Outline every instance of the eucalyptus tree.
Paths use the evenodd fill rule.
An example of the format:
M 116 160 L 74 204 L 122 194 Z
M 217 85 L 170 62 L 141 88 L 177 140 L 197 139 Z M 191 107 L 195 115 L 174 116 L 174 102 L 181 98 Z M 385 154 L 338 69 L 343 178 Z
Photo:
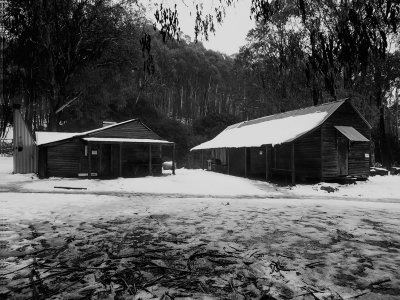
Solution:
M 300 30 L 305 33 L 303 41 L 304 63 L 303 69 L 307 79 L 307 83 L 310 88 L 314 105 L 320 103 L 322 98 L 321 89 L 325 90 L 334 99 L 338 99 L 338 91 L 342 88 L 350 90 L 360 81 L 371 78 L 369 82 L 372 97 L 379 112 L 379 139 L 381 159 L 388 166 L 391 159 L 388 144 L 386 137 L 385 122 L 385 65 L 388 55 L 389 40 L 398 38 L 398 28 L 400 20 L 400 2 L 387 0 L 368 1 L 354 0 L 252 0 L 250 16 L 255 18 L 259 25 L 259 29 L 267 29 L 271 26 L 279 26 L 284 20 L 285 26 L 290 22 L 295 22 Z M 195 24 L 194 28 L 196 39 L 201 33 L 207 38 L 209 33 L 215 31 L 215 23 L 222 22 L 227 8 L 235 4 L 238 0 L 220 0 L 211 13 L 205 13 L 198 1 L 193 1 Z M 178 18 L 179 14 L 175 6 L 175 12 L 168 22 L 170 30 L 164 28 L 164 32 L 172 36 L 176 35 L 176 22 L 173 17 Z M 166 8 L 159 6 L 159 16 L 167 16 L 161 12 Z
M 106 49 L 116 41 L 125 19 L 129 18 L 124 7 L 115 1 L 105 0 L 14 0 L 7 3 L 4 24 L 8 34 L 6 59 L 12 63 L 13 67 L 10 72 L 18 73 L 16 77 L 21 81 L 21 97 L 28 112 L 27 121 L 32 122 L 35 108 L 39 106 L 45 106 L 44 110 L 47 116 L 48 129 L 55 130 L 58 126 L 61 119 L 62 111 L 81 97 L 82 91 L 70 87 L 71 80 L 86 66 L 99 58 Z

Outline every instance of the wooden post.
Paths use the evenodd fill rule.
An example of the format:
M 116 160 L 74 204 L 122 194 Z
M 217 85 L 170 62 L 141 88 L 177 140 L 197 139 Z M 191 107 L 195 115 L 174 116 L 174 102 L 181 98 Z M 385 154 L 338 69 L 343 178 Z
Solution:
M 295 152 L 294 141 L 291 145 L 291 179 L 292 185 L 295 185 Z
M 266 161 L 265 159 L 266 166 L 265 164 L 266 168 L 266 181 L 268 181 L 269 176 L 269 172 L 268 167 L 269 169 L 268 153 L 268 145 L 266 145 L 265 147 L 265 151 Z
M 173 145 L 173 149 L 172 162 L 172 174 L 175 175 L 175 142 Z
M 119 177 L 122 177 L 122 143 L 119 143 Z
M 204 151 L 202 148 L 201 153 L 201 169 L 204 170 Z
M 149 167 L 148 165 L 149 170 L 149 174 L 151 177 L 152 173 L 152 148 L 150 143 L 149 146 Z
M 226 149 L 227 154 L 226 152 L 227 159 L 227 173 L 229 176 L 230 172 L 230 148 L 226 148 Z
M 88 152 L 88 178 L 91 179 L 92 165 L 91 167 L 92 162 L 91 155 L 91 145 L 92 144 L 88 143 L 88 148 L 87 146 Z
M 243 176 L 247 177 L 247 147 L 245 147 L 244 150 L 244 158 L 245 164 L 244 162 L 245 175 Z
M 97 154 L 99 166 L 98 169 L 98 177 L 100 177 L 101 176 L 103 172 L 102 171 L 102 146 L 103 148 L 104 144 L 99 144 L 98 147 L 98 152 Z

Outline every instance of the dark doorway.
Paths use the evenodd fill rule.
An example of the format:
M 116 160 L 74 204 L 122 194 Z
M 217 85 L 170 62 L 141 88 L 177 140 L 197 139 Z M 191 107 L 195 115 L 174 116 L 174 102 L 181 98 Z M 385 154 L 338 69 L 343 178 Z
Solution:
M 120 172 L 121 156 L 121 145 L 117 144 L 114 144 L 110 145 L 110 152 L 111 150 L 110 157 L 111 164 L 110 167 L 110 174 L 112 178 L 116 178 L 122 175 L 121 170 Z
M 338 137 L 338 162 L 339 176 L 343 176 L 348 175 L 348 148 L 349 150 L 348 143 L 348 139 L 343 137 Z
M 246 175 L 249 175 L 249 172 L 250 174 L 252 170 L 251 165 L 251 159 L 252 161 L 251 154 L 251 148 L 246 148 L 246 166 L 247 170 Z
M 100 160 L 99 177 L 106 178 L 112 177 L 111 176 L 111 145 L 107 145 L 105 144 L 100 146 Z

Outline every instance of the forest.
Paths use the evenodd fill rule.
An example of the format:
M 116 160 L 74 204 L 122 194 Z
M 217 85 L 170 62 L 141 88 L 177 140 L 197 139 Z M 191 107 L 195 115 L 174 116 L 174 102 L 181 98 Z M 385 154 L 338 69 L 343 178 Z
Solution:
M 388 166 L 400 161 L 398 128 L 400 84 L 400 53 L 399 44 L 400 4 L 394 1 L 384 0 L 375 1 L 295 0 L 252 0 L 250 16 L 256 20 L 256 26 L 248 32 L 247 41 L 237 54 L 231 56 L 206 49 L 197 38 L 215 32 L 214 24 L 223 22 L 226 7 L 235 5 L 236 0 L 220 0 L 212 14 L 203 13 L 202 8 L 193 1 L 196 37 L 193 41 L 179 29 L 179 14 L 176 7 L 157 5 L 155 25 L 146 18 L 146 6 L 136 1 L 86 0 L 13 0 L 7 2 L 1 24 L 6 31 L 2 41 L 3 73 L 0 124 L 0 136 L 12 121 L 12 103 L 21 103 L 26 121 L 33 131 L 40 130 L 75 132 L 100 127 L 103 121 L 121 121 L 133 118 L 139 118 L 162 137 L 177 143 L 178 162 L 185 164 L 190 148 L 215 136 L 227 126 L 240 121 L 350 97 L 353 103 L 372 125 L 376 160 Z

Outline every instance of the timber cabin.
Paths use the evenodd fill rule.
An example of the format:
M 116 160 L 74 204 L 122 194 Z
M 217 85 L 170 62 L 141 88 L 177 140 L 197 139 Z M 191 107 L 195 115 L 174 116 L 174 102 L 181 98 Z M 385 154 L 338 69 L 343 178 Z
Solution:
M 160 175 L 162 171 L 162 152 L 163 146 L 172 146 L 174 151 L 174 143 L 162 139 L 138 119 L 134 119 L 123 122 L 112 124 L 101 128 L 81 133 L 43 132 L 36 132 L 36 143 L 38 147 L 38 174 L 40 178 L 49 177 L 73 177 L 102 178 L 135 177 L 150 175 Z
M 158 175 L 162 173 L 162 164 L 163 150 L 168 146 L 168 158 L 175 161 L 175 143 L 164 140 L 139 120 L 134 119 L 119 123 L 112 122 L 101 128 L 81 133 L 51 132 L 36 132 L 36 139 L 32 134 L 23 119 L 20 110 L 20 105 L 14 104 L 14 126 L 13 173 L 38 173 L 40 178 L 53 177 L 111 178 L 122 177 L 136 177 L 150 175 Z M 176 171 L 172 167 L 172 174 Z
M 289 175 L 293 185 L 296 178 L 326 180 L 349 176 L 365 178 L 369 176 L 371 126 L 349 100 L 345 99 L 316 106 L 295 110 L 238 123 L 228 127 L 213 139 L 191 149 L 191 151 L 201 151 L 202 166 L 207 159 L 209 161 L 208 169 L 215 171 L 239 176 L 252 177 L 262 177 L 268 180 L 271 175 Z

